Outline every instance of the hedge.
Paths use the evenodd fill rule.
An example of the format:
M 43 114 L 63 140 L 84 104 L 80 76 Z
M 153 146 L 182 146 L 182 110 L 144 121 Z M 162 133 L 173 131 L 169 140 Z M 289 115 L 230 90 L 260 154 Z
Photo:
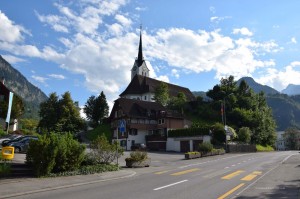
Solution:
M 189 128 L 180 129 L 170 130 L 168 132 L 168 137 L 178 137 L 195 136 L 200 136 L 209 135 L 210 129 L 208 126 L 204 126 L 206 127 Z

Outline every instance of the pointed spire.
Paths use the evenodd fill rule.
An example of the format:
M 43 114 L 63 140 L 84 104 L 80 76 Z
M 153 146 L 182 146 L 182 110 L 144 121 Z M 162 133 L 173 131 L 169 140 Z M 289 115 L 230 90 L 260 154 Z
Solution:
M 139 48 L 137 62 L 138 62 L 138 66 L 142 65 L 144 58 L 143 60 L 142 45 L 142 25 L 140 25 L 140 37 Z

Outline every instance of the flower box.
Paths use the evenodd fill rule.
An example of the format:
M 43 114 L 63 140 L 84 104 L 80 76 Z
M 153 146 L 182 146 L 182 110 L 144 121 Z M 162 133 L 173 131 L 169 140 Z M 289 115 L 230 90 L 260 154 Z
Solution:
M 202 155 L 198 152 L 189 152 L 185 153 L 185 159 L 191 159 L 200 158 L 201 156 Z
M 148 158 L 147 159 L 142 161 L 138 161 L 130 159 L 126 159 L 125 162 L 126 160 L 126 166 L 130 168 L 134 168 L 145 167 L 149 167 L 151 162 L 151 160 L 152 159 Z

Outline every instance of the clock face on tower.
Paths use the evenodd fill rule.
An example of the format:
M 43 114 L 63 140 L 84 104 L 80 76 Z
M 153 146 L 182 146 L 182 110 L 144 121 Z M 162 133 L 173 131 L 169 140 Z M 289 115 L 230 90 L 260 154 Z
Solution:
M 132 70 L 135 71 L 136 71 L 137 67 L 135 65 Z

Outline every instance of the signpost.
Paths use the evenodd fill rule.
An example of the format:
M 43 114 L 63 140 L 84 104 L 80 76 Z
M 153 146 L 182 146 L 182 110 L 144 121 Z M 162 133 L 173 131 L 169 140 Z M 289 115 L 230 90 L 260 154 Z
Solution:
M 123 137 L 125 132 L 126 132 L 126 120 L 124 119 L 122 119 L 118 121 L 118 125 L 117 138 L 117 152 L 116 150 L 117 156 L 117 166 L 118 164 L 118 148 L 119 146 L 118 135 L 120 131 L 122 133 L 122 137 Z

